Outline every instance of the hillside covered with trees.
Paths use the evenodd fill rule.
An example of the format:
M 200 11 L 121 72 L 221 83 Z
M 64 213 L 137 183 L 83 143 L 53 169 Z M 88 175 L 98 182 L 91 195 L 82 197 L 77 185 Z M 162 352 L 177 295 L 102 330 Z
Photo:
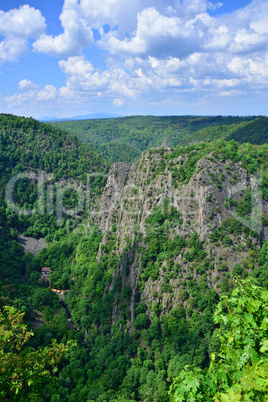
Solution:
M 0 359 L 6 375 L 0 383 L 1 400 L 24 400 L 26 394 L 32 394 L 32 400 L 59 401 L 137 402 L 194 401 L 228 401 L 261 400 L 266 395 L 268 376 L 267 372 L 268 206 L 268 143 L 262 140 L 259 145 L 218 138 L 221 130 L 227 135 L 228 129 L 218 127 L 248 127 L 263 119 L 218 118 L 214 126 L 207 127 L 202 119 L 189 134 L 190 146 L 180 142 L 161 146 L 143 151 L 131 165 L 118 160 L 112 166 L 89 146 L 61 130 L 34 120 L 1 115 L 1 138 L 0 281 L 0 333 L 8 342 L 0 344 Z M 87 173 L 94 174 L 90 184 L 92 195 L 89 214 L 83 210 L 74 217 L 65 213 L 62 226 L 58 226 L 56 217 L 58 202 L 55 194 L 53 208 L 28 216 L 14 212 L 7 204 L 5 197 L 6 184 L 16 173 L 30 170 L 38 174 L 38 170 L 53 174 L 52 187 L 60 181 L 81 183 L 80 192 L 87 194 Z M 22 208 L 39 210 L 38 187 L 34 180 L 23 179 L 14 185 L 13 199 Z M 23 254 L 17 235 L 21 232 L 34 238 L 46 237 L 47 245 L 37 255 Z M 78 199 L 66 189 L 66 206 L 74 208 Z M 41 275 L 41 267 L 49 267 L 48 282 Z M 200 131 L 205 134 L 201 143 L 193 140 Z M 16 339 L 9 322 L 13 319 L 17 326 Z M 14 359 L 13 370 L 17 377 L 9 373 L 8 363 Z M 34 369 L 21 374 L 25 363 Z M 27 334 L 27 343 L 22 342 L 21 333 Z M 49 186 L 43 196 L 49 198 Z
M 131 117 L 91 120 L 70 121 L 51 123 L 54 126 L 66 130 L 71 134 L 77 136 L 81 141 L 91 144 L 96 151 L 112 162 L 116 162 L 120 161 L 130 163 L 139 158 L 142 152 L 150 148 L 161 146 L 175 146 L 179 144 L 187 145 L 196 142 L 205 142 L 227 137 L 229 136 L 239 142 L 247 142 L 255 144 L 262 144 L 267 142 L 267 118 L 248 117 L 221 116 L 212 117 L 184 116 L 169 116 L 165 117 L 147 116 L 133 116 Z

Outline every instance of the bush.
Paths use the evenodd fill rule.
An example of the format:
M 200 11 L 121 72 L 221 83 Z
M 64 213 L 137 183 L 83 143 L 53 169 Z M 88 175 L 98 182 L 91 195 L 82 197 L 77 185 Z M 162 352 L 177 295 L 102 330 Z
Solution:
M 142 329 L 146 328 L 147 322 L 147 317 L 145 313 L 142 313 L 138 314 L 134 322 L 135 327 L 138 329 Z

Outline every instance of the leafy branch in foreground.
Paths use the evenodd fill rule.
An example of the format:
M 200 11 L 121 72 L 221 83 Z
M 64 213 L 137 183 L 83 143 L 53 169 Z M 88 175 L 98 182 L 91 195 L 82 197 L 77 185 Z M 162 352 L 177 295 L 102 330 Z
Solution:
M 58 369 L 58 364 L 71 345 L 57 344 L 55 340 L 52 341 L 52 346 L 43 348 L 34 349 L 25 347 L 25 345 L 31 336 L 33 336 L 33 332 L 28 330 L 27 326 L 23 322 L 24 313 L 20 312 L 13 307 L 5 306 L 3 312 L 0 312 L 0 370 L 1 374 L 0 379 L 0 400 L 25 400 L 34 401 L 39 400 L 38 397 L 42 391 L 42 386 L 46 383 L 53 381 L 54 376 Z
M 210 366 L 203 370 L 199 368 L 186 366 L 172 383 L 169 393 L 171 401 L 178 402 L 205 401 L 228 402 L 251 401 L 268 401 L 268 295 L 268 291 L 259 286 L 256 281 L 251 278 L 244 280 L 235 278 L 234 282 L 237 286 L 230 297 L 223 294 L 214 314 L 214 322 L 221 325 L 217 335 L 221 343 L 219 353 L 212 353 Z

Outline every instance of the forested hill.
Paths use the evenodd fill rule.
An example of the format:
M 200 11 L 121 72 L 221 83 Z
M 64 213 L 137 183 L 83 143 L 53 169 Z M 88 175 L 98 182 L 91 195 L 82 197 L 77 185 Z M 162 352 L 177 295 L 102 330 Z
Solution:
M 47 173 L 53 173 L 56 178 L 69 178 L 85 180 L 87 173 L 104 171 L 107 166 L 107 162 L 93 150 L 91 146 L 83 144 L 76 138 L 64 131 L 39 122 L 31 118 L 18 117 L 12 115 L 0 114 L 0 171 L 2 184 L 1 188 L 7 179 L 13 175 L 29 168 L 34 169 L 42 169 Z
M 106 172 L 108 168 L 107 162 L 92 149 L 89 145 L 83 144 L 76 138 L 63 131 L 41 123 L 34 119 L 1 114 L 0 119 L 0 257 L 0 285 L 10 283 L 10 279 L 17 280 L 21 274 L 25 274 L 25 263 L 22 259 L 22 249 L 16 241 L 19 232 L 38 238 L 49 236 L 48 241 L 59 231 L 64 232 L 64 227 L 57 226 L 55 213 L 50 213 L 45 209 L 42 215 L 38 214 L 37 197 L 38 197 L 37 180 L 32 180 L 28 177 L 19 179 L 15 184 L 13 194 L 13 199 L 21 210 L 32 210 L 33 214 L 26 216 L 22 213 L 18 215 L 8 207 L 5 198 L 5 189 L 10 179 L 20 173 L 28 172 L 28 176 L 42 172 L 53 175 L 52 183 L 63 179 L 67 184 L 70 180 L 85 184 L 87 180 L 87 175 L 96 172 Z M 100 193 L 105 182 L 97 178 L 91 185 L 96 194 Z M 55 205 L 56 195 L 54 191 L 53 201 Z
M 23 172 L 29 172 L 37 175 L 41 172 L 52 175 L 52 183 L 58 182 L 64 179 L 66 183 L 77 183 L 77 185 L 86 185 L 90 174 L 91 195 L 100 194 L 105 182 L 105 178 L 103 174 L 107 173 L 110 164 L 102 157 L 93 150 L 91 146 L 80 142 L 77 138 L 60 129 L 41 123 L 34 119 L 2 114 L 0 116 L 0 187 L 1 203 L 3 203 L 5 187 L 11 177 Z M 21 208 L 36 210 L 37 192 L 37 181 L 24 178 L 22 178 L 16 182 L 14 196 L 16 202 Z M 49 225 L 38 215 L 33 214 L 29 219 L 24 219 L 24 223 L 33 227 L 32 232 L 35 236 L 46 236 L 49 231 Z M 102 176 L 98 176 L 100 172 Z
M 226 137 L 226 140 L 230 140 L 232 139 L 238 142 L 242 143 L 246 143 L 246 142 L 254 144 L 264 144 L 268 142 L 268 117 L 260 117 L 255 120 L 243 126 L 239 126 L 231 133 Z
M 120 161 L 130 163 L 141 155 L 142 151 L 162 145 L 169 146 L 175 146 L 182 143 L 186 145 L 190 143 L 204 141 L 210 141 L 219 138 L 223 138 L 234 132 L 240 127 L 242 131 L 248 122 L 255 120 L 256 116 L 249 117 L 219 116 L 214 117 L 184 116 L 168 116 L 164 117 L 148 116 L 133 116 L 131 117 L 92 120 L 70 121 L 52 123 L 53 127 L 61 128 L 76 136 L 82 141 L 90 144 L 101 154 L 106 158 L 114 162 Z

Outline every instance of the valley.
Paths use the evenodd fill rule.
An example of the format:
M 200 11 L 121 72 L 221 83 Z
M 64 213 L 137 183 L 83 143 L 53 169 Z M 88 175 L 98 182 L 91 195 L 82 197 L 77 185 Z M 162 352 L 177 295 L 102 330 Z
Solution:
M 227 341 L 219 335 L 224 324 L 218 304 L 225 298 L 231 300 L 233 289 L 246 288 L 248 293 L 240 293 L 240 300 L 250 296 L 260 298 L 266 303 L 268 284 L 268 126 L 266 117 L 156 117 L 150 116 L 47 124 L 11 115 L 0 115 L 0 254 L 0 309 L 7 305 L 24 312 L 24 322 L 34 333 L 27 344 L 34 349 L 50 347 L 52 338 L 60 345 L 72 343 L 58 364 L 59 370 L 51 381 L 43 382 L 40 392 L 32 395 L 34 401 L 137 401 L 154 402 L 200 400 L 212 400 L 216 393 L 219 401 L 227 400 L 223 396 L 236 392 L 245 395 L 246 391 L 230 387 L 226 378 L 209 394 L 202 390 L 202 382 L 206 383 L 206 369 L 211 364 L 210 353 L 228 353 L 222 347 Z M 20 400 L 20 392 L 27 391 L 31 399 L 31 386 L 23 380 L 22 391 L 12 394 L 0 385 L 3 400 Z M 192 389 L 187 381 L 184 389 L 175 387 L 189 379 L 183 370 L 190 365 L 199 381 Z M 28 248 L 23 252 L 20 241 L 32 238 L 44 245 L 38 253 Z M 49 284 L 40 277 L 41 267 L 50 267 Z M 249 354 L 244 363 L 236 366 L 236 374 L 243 367 L 258 359 Z M 64 307 L 53 289 L 69 290 L 63 294 Z M 6 189 L 13 177 L 12 200 L 8 199 Z M 263 317 L 262 339 L 268 339 L 267 325 Z M 42 315 L 43 325 L 33 326 L 36 314 Z M 263 386 L 256 398 L 265 394 L 267 386 Z M 69 325 L 69 312 L 74 326 Z

